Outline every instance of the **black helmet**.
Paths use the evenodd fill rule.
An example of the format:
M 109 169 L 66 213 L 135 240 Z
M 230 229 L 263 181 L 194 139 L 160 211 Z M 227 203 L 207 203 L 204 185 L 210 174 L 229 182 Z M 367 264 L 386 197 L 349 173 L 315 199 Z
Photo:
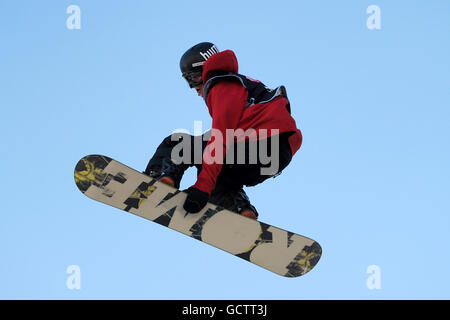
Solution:
M 203 42 L 194 46 L 188 50 L 184 53 L 180 60 L 180 68 L 183 76 L 187 81 L 191 88 L 202 84 L 202 80 L 197 80 L 201 77 L 203 69 L 203 64 L 213 55 L 219 52 L 218 48 L 212 43 L 208 42 Z

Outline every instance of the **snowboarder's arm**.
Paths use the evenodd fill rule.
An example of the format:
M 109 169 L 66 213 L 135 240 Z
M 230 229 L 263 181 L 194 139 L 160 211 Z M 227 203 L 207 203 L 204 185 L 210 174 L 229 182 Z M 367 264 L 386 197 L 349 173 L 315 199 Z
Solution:
M 248 93 L 244 86 L 238 82 L 232 81 L 223 81 L 214 86 L 208 96 L 207 103 L 211 110 L 212 119 L 212 136 L 209 142 L 203 156 L 202 170 L 199 175 L 196 183 L 194 187 L 207 193 L 210 194 L 215 187 L 217 178 L 222 168 L 222 164 L 224 160 L 227 148 L 232 141 L 226 141 L 226 130 L 237 128 L 246 103 Z M 215 135 L 220 133 L 220 137 L 214 137 Z

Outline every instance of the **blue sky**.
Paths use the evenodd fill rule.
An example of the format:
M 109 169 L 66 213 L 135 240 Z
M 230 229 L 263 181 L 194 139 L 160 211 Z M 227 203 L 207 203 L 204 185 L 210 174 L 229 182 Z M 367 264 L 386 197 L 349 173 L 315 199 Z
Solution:
M 193 2 L 153 1 L 118 1 L 0 1 L 0 104 L 3 122 L 0 127 L 2 182 L 0 186 L 3 203 L 0 230 L 0 299 L 450 299 L 449 214 L 450 210 L 449 91 L 449 29 L 450 1 L 261 1 Z M 240 64 L 240 72 L 274 87 L 284 83 L 288 90 L 293 115 L 304 136 L 303 146 L 282 175 L 246 191 L 260 213 L 260 220 L 315 239 L 323 246 L 323 257 L 315 269 L 303 277 L 287 280 L 214 248 L 156 224 L 83 197 L 73 182 L 73 169 L 78 160 L 89 153 L 104 154 L 141 171 L 161 140 L 178 127 L 193 131 L 194 120 L 202 120 L 206 131 L 211 123 L 205 104 L 180 76 L 178 60 L 186 49 L 201 41 L 213 41 L 221 50 L 234 49 Z M 376 4 L 381 10 L 381 30 L 368 30 L 366 8 Z M 81 10 L 81 29 L 68 30 L 66 8 L 77 4 Z M 71 291 L 66 285 L 68 266 L 80 266 L 82 288 Z M 381 289 L 368 289 L 368 266 L 379 266 Z M 188 171 L 181 187 L 187 187 L 195 182 L 195 171 Z

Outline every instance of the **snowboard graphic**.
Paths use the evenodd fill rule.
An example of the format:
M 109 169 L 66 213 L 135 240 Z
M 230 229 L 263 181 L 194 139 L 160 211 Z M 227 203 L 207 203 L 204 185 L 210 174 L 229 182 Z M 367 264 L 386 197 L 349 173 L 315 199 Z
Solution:
M 75 168 L 75 182 L 80 191 L 90 198 L 134 214 L 162 225 L 223 250 L 282 276 L 289 277 L 298 277 L 310 271 L 317 263 L 321 256 L 321 246 L 313 240 L 238 214 L 210 203 L 199 213 L 186 215 L 183 206 L 186 194 L 122 164 L 108 157 L 100 155 L 90 155 L 80 159 Z

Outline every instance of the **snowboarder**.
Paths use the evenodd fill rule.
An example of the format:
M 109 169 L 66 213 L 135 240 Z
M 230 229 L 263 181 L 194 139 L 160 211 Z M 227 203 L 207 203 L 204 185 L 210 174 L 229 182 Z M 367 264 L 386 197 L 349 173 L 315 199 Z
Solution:
M 180 65 L 182 75 L 188 83 L 205 101 L 212 119 L 212 130 L 200 136 L 181 135 L 175 140 L 172 134 L 164 139 L 149 162 L 144 173 L 179 189 L 181 179 L 186 169 L 195 165 L 198 170 L 197 182 L 187 190 L 188 195 L 183 207 L 189 214 L 198 212 L 209 202 L 254 219 L 258 218 L 258 212 L 250 202 L 243 188 L 245 186 L 255 186 L 268 178 L 279 174 L 290 162 L 292 157 L 300 147 L 302 142 L 302 135 L 290 113 L 290 105 L 284 85 L 272 90 L 259 81 L 247 77 L 238 73 L 238 63 L 234 52 L 230 50 L 220 51 L 212 42 L 202 42 L 187 50 L 181 58 Z M 182 139 L 189 139 L 191 145 L 190 152 L 194 151 L 196 145 L 201 145 L 201 163 L 185 162 L 176 164 L 171 157 L 172 151 Z M 269 156 L 278 161 L 277 169 L 270 174 L 261 174 L 261 170 L 270 166 L 259 158 L 255 161 L 251 161 L 253 153 L 263 147 L 263 142 Z M 232 150 L 245 150 L 245 162 L 239 162 L 236 154 L 231 157 L 232 163 L 217 161 L 211 163 L 212 152 L 207 154 L 206 150 L 222 151 L 223 159 L 227 156 L 231 146 L 236 147 Z M 256 134 L 235 136 L 233 141 L 214 138 L 211 132 L 221 133 L 226 138 L 228 129 L 247 131 L 251 129 Z M 192 154 L 190 158 L 194 159 L 196 155 Z

